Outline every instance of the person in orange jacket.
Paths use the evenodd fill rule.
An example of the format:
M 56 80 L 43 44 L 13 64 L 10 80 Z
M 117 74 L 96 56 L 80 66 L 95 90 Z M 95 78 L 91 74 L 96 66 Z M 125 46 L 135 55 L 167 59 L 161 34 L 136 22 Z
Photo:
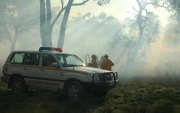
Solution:
M 104 57 L 104 59 L 103 59 L 101 64 L 100 67 L 102 69 L 111 71 L 112 70 L 112 66 L 114 66 L 114 63 L 109 59 L 107 54 L 105 54 Z

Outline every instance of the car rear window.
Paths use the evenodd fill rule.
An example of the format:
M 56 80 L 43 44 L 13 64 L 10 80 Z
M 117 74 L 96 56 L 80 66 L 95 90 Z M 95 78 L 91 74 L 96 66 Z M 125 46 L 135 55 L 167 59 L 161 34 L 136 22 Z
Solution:
M 19 52 L 18 53 L 14 53 L 12 56 L 11 60 L 10 61 L 11 64 L 22 64 L 25 56 L 25 53 Z
M 27 53 L 26 56 L 24 63 L 26 65 L 31 65 L 38 66 L 39 65 L 40 55 L 41 54 L 35 53 Z

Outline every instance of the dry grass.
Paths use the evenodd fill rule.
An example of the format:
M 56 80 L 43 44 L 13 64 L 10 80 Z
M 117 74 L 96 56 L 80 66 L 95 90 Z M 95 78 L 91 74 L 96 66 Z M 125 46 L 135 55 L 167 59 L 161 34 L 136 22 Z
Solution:
M 62 96 L 58 92 L 36 91 L 29 91 L 28 93 L 15 95 L 11 93 L 8 89 L 6 84 L 0 83 L 0 111 L 3 113 L 25 113 L 23 112 L 30 113 L 180 113 L 180 84 L 179 80 L 175 80 L 156 82 L 158 81 L 150 80 L 146 81 L 140 80 L 135 80 L 123 81 L 125 82 L 120 81 L 115 89 L 111 90 L 106 97 L 96 97 L 89 95 L 85 98 L 81 100 L 77 101 L 72 101 L 67 99 Z

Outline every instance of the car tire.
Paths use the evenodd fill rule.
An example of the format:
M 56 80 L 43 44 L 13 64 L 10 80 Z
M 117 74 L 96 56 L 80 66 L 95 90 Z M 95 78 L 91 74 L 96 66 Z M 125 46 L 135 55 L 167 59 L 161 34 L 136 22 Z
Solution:
M 84 96 L 84 91 L 82 86 L 80 82 L 76 81 L 73 81 L 69 82 L 66 88 L 66 94 L 68 98 L 73 100 L 80 99 Z
M 23 79 L 19 77 L 15 77 L 15 79 L 14 77 L 11 84 L 11 88 L 14 93 L 21 93 L 25 92 L 27 88 L 26 89 L 26 85 Z

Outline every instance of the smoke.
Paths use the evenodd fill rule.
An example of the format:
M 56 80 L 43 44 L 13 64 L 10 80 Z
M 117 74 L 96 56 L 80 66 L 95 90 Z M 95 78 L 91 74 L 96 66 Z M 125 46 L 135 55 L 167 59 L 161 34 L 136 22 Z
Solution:
M 180 64 L 179 63 L 180 47 L 179 42 L 175 41 L 172 45 L 169 41 L 176 40 L 171 38 L 174 34 L 172 28 L 173 26 L 177 26 L 172 24 L 166 26 L 170 29 L 162 29 L 161 27 L 161 31 L 158 36 L 157 40 L 151 43 L 147 43 L 144 48 L 141 49 L 142 55 L 137 57 L 135 61 L 136 62 L 128 62 L 129 51 L 133 48 L 133 44 L 125 44 L 119 37 L 115 37 L 111 34 L 105 34 L 108 32 L 113 32 L 113 30 L 112 29 L 108 31 L 104 30 L 104 32 L 98 32 L 96 31 L 102 29 L 100 28 L 107 29 L 111 29 L 107 27 L 103 27 L 97 23 L 95 31 L 93 26 L 92 28 L 92 23 L 88 21 L 87 23 L 76 23 L 76 30 L 72 29 L 67 32 L 64 49 L 69 52 L 74 53 L 81 57 L 81 59 L 84 59 L 85 55 L 88 54 L 90 55 L 95 54 L 100 58 L 102 55 L 107 54 L 109 55 L 111 60 L 115 63 L 115 66 L 113 67 L 113 71 L 117 71 L 119 73 L 119 77 L 122 78 L 130 78 L 139 76 L 148 77 L 163 77 L 168 79 L 170 77 L 179 77 L 180 72 L 179 68 Z M 176 39 L 178 36 L 178 34 L 176 34 Z M 170 39 L 167 40 L 168 37 L 171 37 Z M 166 35 L 167 32 L 170 35 Z M 113 23 L 114 27 L 116 26 Z M 83 21 L 85 20 L 81 20 L 81 22 Z M 71 27 L 73 26 L 71 23 Z M 99 22 L 102 24 L 104 23 Z
M 130 78 L 136 76 L 141 76 L 145 77 L 152 76 L 164 76 L 162 77 L 179 76 L 180 72 L 179 66 L 180 68 L 180 61 L 179 57 L 180 53 L 180 41 L 177 40 L 180 35 L 176 32 L 175 34 L 174 30 L 177 25 L 176 23 L 167 25 L 168 29 L 161 29 L 159 37 L 156 41 L 148 44 L 144 47 L 142 51 L 143 51 L 144 55 L 138 56 L 134 62 L 128 62 L 129 55 L 135 55 L 130 53 L 131 49 L 133 49 L 133 41 L 128 44 L 126 40 L 129 40 L 133 38 L 134 34 L 139 34 L 132 28 L 131 28 L 133 32 L 124 32 L 125 25 L 122 23 L 126 21 L 121 21 L 111 16 L 107 16 L 106 14 L 100 14 L 96 16 L 90 13 L 88 13 L 83 15 L 79 15 L 73 19 L 68 22 L 68 23 L 63 51 L 64 52 L 75 54 L 80 57 L 85 62 L 85 57 L 88 53 L 90 57 L 92 54 L 96 54 L 100 61 L 100 57 L 104 55 L 104 54 L 108 54 L 110 59 L 114 62 L 113 71 L 117 71 L 120 78 Z M 31 30 L 31 32 L 23 32 L 19 37 L 17 41 L 15 50 L 38 50 L 41 45 L 41 40 L 39 32 L 39 26 L 35 29 Z M 1 54 L 0 59 L 0 70 L 2 73 L 2 65 L 5 63 L 6 59 L 10 52 L 10 45 L 9 41 L 4 38 L 0 43 L 0 50 Z M 56 47 L 59 35 L 59 29 L 60 25 L 59 23 L 54 26 L 52 37 L 53 39 L 53 46 Z M 120 35 L 116 36 L 117 33 L 124 33 Z M 133 37 L 128 37 L 127 33 Z M 35 15 L 40 14 L 37 11 Z
M 1 41 L 0 48 L 0 53 L 1 51 L 0 58 L 0 77 L 2 74 L 2 69 L 5 62 L 9 53 L 9 49 L 7 48 L 10 48 L 10 44 L 6 41 Z

